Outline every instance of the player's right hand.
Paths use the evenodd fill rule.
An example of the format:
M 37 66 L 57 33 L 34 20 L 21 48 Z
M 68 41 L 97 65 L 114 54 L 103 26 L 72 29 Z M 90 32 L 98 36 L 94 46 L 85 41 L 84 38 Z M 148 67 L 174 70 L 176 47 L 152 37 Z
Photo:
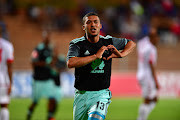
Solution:
M 160 88 L 159 84 L 156 84 L 156 89 L 159 90 Z
M 96 55 L 98 59 L 101 59 L 103 54 L 105 50 L 109 50 L 108 49 L 106 46 L 102 46 L 97 52 Z

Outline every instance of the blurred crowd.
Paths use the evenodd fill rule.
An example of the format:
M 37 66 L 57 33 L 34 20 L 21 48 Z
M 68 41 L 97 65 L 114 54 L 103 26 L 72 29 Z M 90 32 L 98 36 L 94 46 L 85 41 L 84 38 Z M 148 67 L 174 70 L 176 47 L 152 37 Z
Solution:
M 125 37 L 132 40 L 136 41 L 141 38 L 147 34 L 150 26 L 154 26 L 157 27 L 160 35 L 161 43 L 175 45 L 180 39 L 180 6 L 177 1 L 173 0 L 145 0 L 147 1 L 141 0 L 127 0 L 126 4 L 120 4 L 113 6 L 109 6 L 103 7 L 103 3 L 101 7 L 96 7 L 92 5 L 88 4 L 88 0 L 79 0 L 75 9 L 75 10 L 63 8 L 54 7 L 54 6 L 47 5 L 43 7 L 38 5 L 34 2 L 30 3 L 26 6 L 26 14 L 29 20 L 36 23 L 43 25 L 50 28 L 54 30 L 66 31 L 71 30 L 74 22 L 74 16 L 78 17 L 78 22 L 81 22 L 82 17 L 88 12 L 92 11 L 96 12 L 100 15 L 103 26 L 101 33 L 103 35 L 109 34 L 114 35 L 118 37 Z M 17 8 L 13 0 L 4 0 L 7 2 L 1 3 L 1 9 L 6 13 L 16 14 Z

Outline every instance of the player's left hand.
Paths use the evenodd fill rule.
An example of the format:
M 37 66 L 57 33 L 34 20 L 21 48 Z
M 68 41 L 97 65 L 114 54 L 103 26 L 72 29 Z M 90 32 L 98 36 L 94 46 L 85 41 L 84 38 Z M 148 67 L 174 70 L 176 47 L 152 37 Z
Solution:
M 8 95 L 12 94 L 11 93 L 11 84 L 8 89 Z
M 112 58 L 121 58 L 121 53 L 112 45 L 108 45 L 107 48 L 110 49 L 110 50 L 112 54 L 107 58 L 103 58 L 103 59 L 108 60 Z

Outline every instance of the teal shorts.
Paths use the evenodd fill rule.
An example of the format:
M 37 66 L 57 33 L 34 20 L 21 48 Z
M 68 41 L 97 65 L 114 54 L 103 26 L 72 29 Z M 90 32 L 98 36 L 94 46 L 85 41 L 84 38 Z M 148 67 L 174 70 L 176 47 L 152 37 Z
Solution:
M 61 101 L 62 97 L 61 87 L 56 85 L 54 85 L 54 92 L 53 99 L 54 97 L 56 101 L 59 102 Z
M 73 108 L 73 120 L 90 120 L 90 118 L 96 120 L 104 120 L 106 116 L 108 107 L 111 102 L 111 91 L 108 89 L 103 89 L 105 90 L 95 91 L 82 91 L 76 90 L 75 93 Z
M 33 82 L 32 97 L 33 101 L 37 102 L 38 101 L 40 100 L 38 99 L 45 98 L 53 98 L 54 94 L 54 81 L 50 79 L 49 79 L 45 81 L 39 81 L 35 80 L 37 81 L 34 80 Z

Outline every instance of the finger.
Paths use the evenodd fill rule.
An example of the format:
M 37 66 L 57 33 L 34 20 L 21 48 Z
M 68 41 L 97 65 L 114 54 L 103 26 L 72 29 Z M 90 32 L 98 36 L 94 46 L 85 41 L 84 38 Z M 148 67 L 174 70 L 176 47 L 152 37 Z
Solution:
M 108 49 L 112 52 L 116 50 L 116 48 L 114 46 L 110 47 L 112 46 L 108 47 Z
M 111 46 L 107 46 L 108 49 L 111 49 L 113 47 Z
M 106 46 L 102 46 L 104 47 L 101 47 L 101 49 L 104 53 L 105 50 L 109 50 L 108 49 Z
M 102 58 L 105 60 L 107 60 L 107 58 L 105 57 Z
M 103 49 L 105 50 L 109 50 L 108 49 L 105 45 Z
M 114 57 L 111 55 L 105 60 L 108 60 Z
M 110 48 L 111 52 L 115 50 L 115 48 L 111 48 L 111 50 Z
M 103 49 L 104 49 L 108 48 L 105 46 L 100 47 Z
M 110 44 L 111 45 L 109 45 L 106 47 L 110 46 L 114 46 Z
M 114 48 L 114 46 L 112 45 L 108 45 L 107 48 Z

